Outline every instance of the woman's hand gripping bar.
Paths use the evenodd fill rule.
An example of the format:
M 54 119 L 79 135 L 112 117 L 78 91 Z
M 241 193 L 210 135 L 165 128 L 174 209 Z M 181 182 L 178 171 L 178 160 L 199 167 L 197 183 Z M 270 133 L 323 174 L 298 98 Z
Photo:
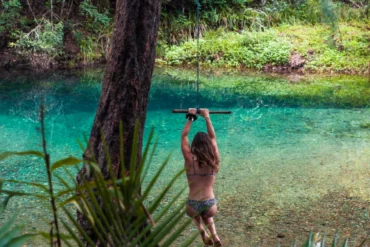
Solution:
M 233 112 L 231 111 L 209 111 L 209 114 L 230 114 Z M 174 109 L 173 108 L 172 113 L 188 113 L 188 109 Z M 199 108 L 197 111 L 197 114 L 201 113 L 200 112 Z

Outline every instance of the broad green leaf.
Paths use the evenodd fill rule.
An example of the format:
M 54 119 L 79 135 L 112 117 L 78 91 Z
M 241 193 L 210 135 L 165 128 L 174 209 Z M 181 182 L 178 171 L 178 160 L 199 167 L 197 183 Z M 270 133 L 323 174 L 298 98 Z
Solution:
M 63 210 L 67 216 L 69 220 L 76 228 L 78 232 L 79 233 L 81 234 L 84 240 L 92 246 L 95 246 L 94 242 L 91 239 L 88 235 L 82 228 L 79 223 L 75 220 L 75 216 L 71 215 L 71 213 L 65 208 L 63 208 Z
M 0 153 L 0 161 L 1 161 L 9 157 L 10 156 L 17 155 L 17 156 L 34 155 L 38 157 L 44 158 L 44 154 L 38 151 L 34 151 L 30 150 L 32 151 L 16 152 L 6 152 Z
M 34 182 L 21 181 L 15 180 L 6 180 L 3 182 L 14 183 L 22 184 L 26 185 L 30 185 L 41 188 L 45 191 L 48 192 L 49 190 L 50 189 L 46 186 L 42 184 Z
M 325 247 L 326 235 L 326 233 L 324 233 L 322 239 L 320 247 Z
M 17 226 L 11 229 L 4 233 L 6 233 L 0 239 L 0 246 L 8 246 L 9 243 L 15 238 L 19 236 L 22 230 L 22 228 L 21 226 Z M 12 223 L 15 221 L 11 222 Z
M 171 245 L 175 239 L 179 237 L 180 235 L 193 221 L 191 218 L 189 218 L 168 238 L 166 240 L 164 244 L 162 244 L 162 247 L 167 247 L 171 246 Z
M 348 244 L 349 238 L 347 237 L 344 242 L 344 243 L 342 247 L 348 247 Z
M 311 231 L 309 234 L 309 237 L 308 238 L 302 246 L 303 247 L 311 247 L 311 245 L 312 235 L 313 235 Z
M 154 185 L 162 172 L 166 166 L 169 160 L 170 156 L 167 156 L 167 157 L 164 162 L 163 162 L 161 166 L 157 171 L 157 172 L 149 183 L 148 187 L 146 189 L 143 194 L 142 199 L 145 200 Z
M 190 246 L 190 244 L 194 242 L 197 237 L 199 236 L 199 232 L 195 231 L 187 240 L 180 245 L 180 247 L 186 247 Z M 203 246 L 202 244 L 201 246 Z
M 4 193 L 9 195 L 10 196 L 28 196 L 35 197 L 41 199 L 49 200 L 49 197 L 37 194 L 31 193 L 21 192 L 5 190 L 1 190 L 0 193 Z
M 69 233 L 74 241 L 75 245 L 76 244 L 80 247 L 84 247 L 84 245 L 81 240 L 79 236 L 77 236 L 74 230 L 72 230 L 70 226 L 64 221 L 62 221 L 62 223 Z M 65 243 L 69 246 L 73 246 L 67 243 L 69 242 L 63 239 Z
M 149 210 L 151 212 L 153 212 L 157 207 L 160 203 L 161 201 L 170 189 L 175 182 L 185 171 L 185 169 L 184 169 L 179 172 L 172 178 L 170 182 L 162 191 L 157 197 L 157 198 L 151 206 Z
M 18 247 L 23 245 L 26 241 L 35 236 L 37 236 L 37 234 L 26 234 L 21 236 L 15 237 L 8 242 L 6 246 L 9 247 Z
M 16 218 L 16 215 L 13 215 L 0 229 L 0 239 L 3 239 L 7 233 L 8 231 L 14 223 Z
M 81 141 L 78 139 L 77 138 L 77 142 L 82 152 L 86 151 L 85 150 L 85 148 Z
M 332 242 L 332 247 L 337 247 L 338 237 L 339 233 L 337 231 L 334 236 L 333 243 Z
M 143 185 L 145 180 L 146 180 L 149 169 L 156 150 L 158 139 L 157 137 L 155 141 L 148 161 L 145 165 L 144 171 L 142 173 L 141 181 L 141 185 Z
M 180 211 L 172 220 L 163 227 L 160 231 L 155 233 L 154 238 L 148 246 L 151 247 L 158 245 L 156 244 L 158 243 L 167 236 L 170 231 L 174 229 L 174 228 L 183 217 L 185 213 L 184 211 Z M 191 222 L 191 219 L 187 219 L 190 220 Z
M 136 184 L 133 183 L 136 182 L 137 170 L 136 172 L 138 148 L 139 136 L 139 123 L 138 118 L 135 123 L 134 136 L 132 142 L 131 158 L 130 163 L 130 170 L 129 174 L 131 186 L 135 187 L 133 189 L 137 188 L 136 187 Z M 136 194 L 135 191 L 133 194 L 137 195 Z
M 70 166 L 79 164 L 83 161 L 80 159 L 76 158 L 72 156 L 69 157 L 64 159 L 59 160 L 52 164 L 51 169 L 50 169 L 52 173 L 55 169 L 57 169 L 63 166 Z
M 292 247 L 296 247 L 296 240 L 294 240 L 293 245 Z

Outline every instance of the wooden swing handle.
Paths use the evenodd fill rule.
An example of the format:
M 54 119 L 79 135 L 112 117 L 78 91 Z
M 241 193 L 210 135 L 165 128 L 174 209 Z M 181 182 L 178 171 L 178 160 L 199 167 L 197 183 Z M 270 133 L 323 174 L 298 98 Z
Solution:
M 233 112 L 229 111 L 209 111 L 209 114 L 230 114 Z M 188 109 L 174 109 L 173 108 L 172 113 L 188 113 Z M 199 109 L 197 113 L 199 114 L 200 113 Z

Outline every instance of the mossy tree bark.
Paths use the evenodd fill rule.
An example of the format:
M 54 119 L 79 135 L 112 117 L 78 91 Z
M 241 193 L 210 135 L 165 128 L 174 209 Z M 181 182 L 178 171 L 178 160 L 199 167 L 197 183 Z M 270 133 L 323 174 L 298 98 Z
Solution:
M 120 149 L 119 124 L 122 120 L 124 131 L 124 155 L 126 169 L 129 170 L 129 166 L 131 158 L 132 143 L 136 119 L 139 124 L 139 141 L 137 157 L 138 164 L 140 162 L 142 146 L 143 133 L 150 88 L 155 59 L 155 52 L 160 16 L 161 0 L 118 0 L 116 5 L 115 18 L 115 27 L 113 35 L 112 51 L 109 58 L 102 87 L 101 95 L 97 111 L 89 139 L 88 146 L 83 155 L 85 163 L 92 159 L 93 155 L 106 178 L 109 178 L 109 173 L 106 156 L 103 145 L 101 132 L 103 133 L 109 150 L 113 168 L 116 177 L 119 177 Z M 77 176 L 78 183 L 82 184 L 82 176 L 91 180 L 84 165 Z M 83 218 L 81 214 L 78 214 L 78 220 L 81 226 L 90 233 L 88 222 Z

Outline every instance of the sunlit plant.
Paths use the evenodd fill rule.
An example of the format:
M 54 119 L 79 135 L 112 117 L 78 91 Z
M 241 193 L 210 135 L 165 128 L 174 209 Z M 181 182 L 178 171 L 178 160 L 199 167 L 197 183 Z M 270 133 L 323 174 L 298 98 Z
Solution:
M 147 203 L 147 199 L 167 164 L 168 157 L 162 164 L 152 178 L 148 178 L 148 170 L 154 154 L 156 145 L 149 151 L 154 133 L 152 129 L 140 163 L 136 168 L 136 158 L 131 159 L 130 170 L 125 169 L 123 154 L 123 146 L 122 125 L 120 126 L 121 154 L 120 168 L 122 172 L 118 178 L 114 176 L 111 162 L 109 166 L 110 178 L 106 180 L 95 161 L 84 164 L 92 176 L 92 180 L 84 180 L 82 184 L 78 185 L 75 180 L 69 167 L 75 167 L 77 171 L 82 160 L 71 156 L 50 164 L 50 155 L 47 153 L 43 122 L 43 108 L 41 108 L 41 131 L 43 142 L 43 151 L 5 152 L 0 154 L 0 161 L 10 156 L 17 156 L 30 155 L 43 158 L 46 166 L 48 181 L 48 186 L 40 183 L 12 180 L 1 180 L 0 184 L 8 183 L 29 185 L 38 190 L 32 193 L 13 190 L 5 190 L 0 187 L 0 194 L 4 194 L 6 203 L 14 196 L 30 196 L 49 203 L 53 219 L 49 232 L 40 232 L 39 234 L 49 241 L 52 246 L 61 246 L 63 243 L 68 246 L 84 246 L 86 243 L 94 247 L 97 242 L 104 246 L 157 246 L 160 242 L 162 246 L 170 246 L 180 235 L 185 228 L 192 222 L 191 217 L 183 221 L 185 202 L 178 201 L 184 189 L 180 190 L 165 206 L 161 206 L 161 201 L 167 194 L 172 186 L 184 171 L 179 171 L 172 179 L 157 195 L 151 203 Z M 72 205 L 88 220 L 90 228 L 88 233 L 80 226 L 75 217 L 75 213 L 71 211 Z M 136 128 L 134 137 L 132 157 L 136 157 L 138 142 L 138 128 Z M 191 234 L 180 246 L 188 246 L 199 234 Z M 8 226 L 14 223 L 13 219 L 0 229 L 0 236 L 9 230 Z M 53 186 L 57 181 L 64 187 L 56 192 Z M 64 171 L 68 179 L 60 175 L 59 170 Z M 68 219 L 61 219 L 60 214 L 65 214 Z M 22 240 L 30 237 L 30 235 L 20 236 Z M 64 226 L 66 232 L 61 231 L 60 225 Z M 16 227 L 16 234 L 19 234 L 20 228 Z M 143 188 L 144 180 L 148 186 Z M 106 154 L 109 160 L 109 153 L 106 149 Z M 91 237 L 92 232 L 97 239 Z M 155 217 L 151 215 L 156 211 Z M 80 144 L 83 151 L 85 148 Z

